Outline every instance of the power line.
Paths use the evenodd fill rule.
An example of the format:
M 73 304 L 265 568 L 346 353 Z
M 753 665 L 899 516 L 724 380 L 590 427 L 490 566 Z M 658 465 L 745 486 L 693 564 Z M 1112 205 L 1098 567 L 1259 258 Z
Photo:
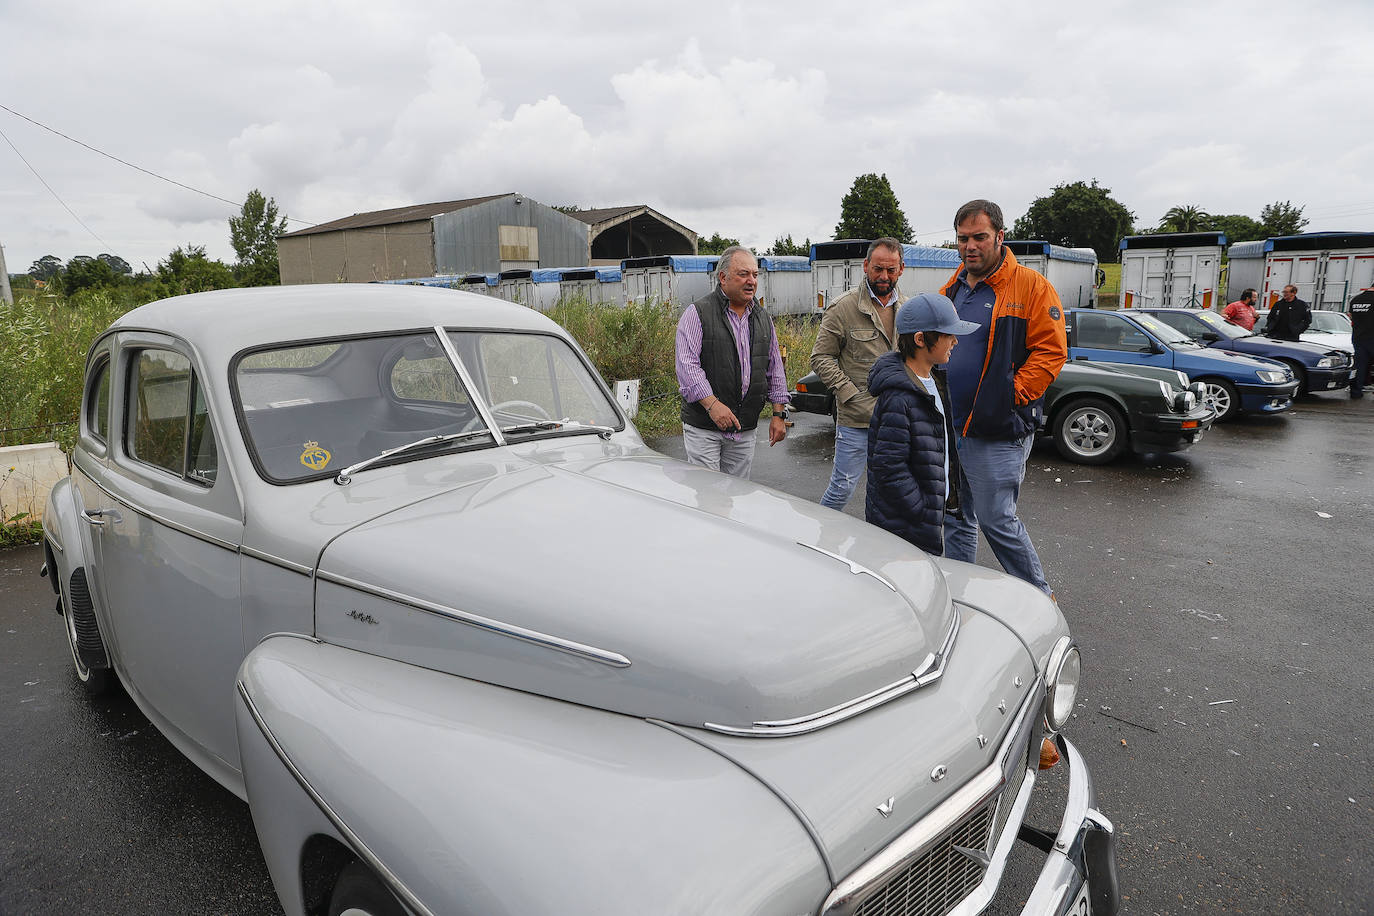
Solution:
M 0 108 L 42 129 L 104 157 L 154 178 L 234 207 L 239 208 L 241 204 L 180 182 L 124 160 L 35 120 L 0 103 Z M 284 217 L 289 221 L 298 222 L 311 227 L 316 224 L 306 220 Z
M 42 176 L 23 155 L 4 132 L 0 130 L 0 135 L 11 148 L 62 207 L 94 238 L 98 241 L 105 250 L 109 251 L 111 246 L 89 227 L 66 203 L 47 182 Z

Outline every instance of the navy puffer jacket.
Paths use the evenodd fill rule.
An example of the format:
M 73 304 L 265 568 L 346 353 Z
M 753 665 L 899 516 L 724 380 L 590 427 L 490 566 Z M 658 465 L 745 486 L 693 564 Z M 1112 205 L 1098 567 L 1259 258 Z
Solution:
M 943 554 L 943 522 L 946 511 L 957 508 L 959 472 L 956 449 L 949 450 L 951 484 L 949 506 L 945 497 L 945 443 L 953 441 L 952 429 L 925 388 L 913 383 L 898 351 L 882 355 L 869 371 L 868 390 L 877 397 L 868 435 L 868 476 L 865 510 L 866 520 L 904 538 L 936 557 Z M 948 417 L 948 395 L 941 372 L 935 374 Z

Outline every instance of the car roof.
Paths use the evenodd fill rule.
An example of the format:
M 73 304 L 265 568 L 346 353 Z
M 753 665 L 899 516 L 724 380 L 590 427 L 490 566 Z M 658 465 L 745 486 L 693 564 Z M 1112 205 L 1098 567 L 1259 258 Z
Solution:
M 525 330 L 564 333 L 552 320 L 532 309 L 489 296 L 448 289 L 400 285 L 339 283 L 220 290 L 162 299 L 136 308 L 115 320 L 109 331 L 139 329 L 167 333 L 190 341 L 210 360 L 221 361 L 246 348 L 277 342 L 399 331 L 435 326 Z

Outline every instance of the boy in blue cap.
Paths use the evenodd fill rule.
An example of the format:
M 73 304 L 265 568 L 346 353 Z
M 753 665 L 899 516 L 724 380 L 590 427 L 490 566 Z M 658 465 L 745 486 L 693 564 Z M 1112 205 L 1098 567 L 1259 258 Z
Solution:
M 868 390 L 877 397 L 868 437 L 868 479 L 865 508 L 866 521 L 887 529 L 935 556 L 943 555 L 943 522 L 946 511 L 957 512 L 959 470 L 957 452 L 949 447 L 954 438 L 943 374 L 932 371 L 947 362 L 959 336 L 979 329 L 977 323 L 960 320 L 950 299 L 937 293 L 922 293 L 902 304 L 895 318 L 898 350 L 880 356 L 868 373 Z

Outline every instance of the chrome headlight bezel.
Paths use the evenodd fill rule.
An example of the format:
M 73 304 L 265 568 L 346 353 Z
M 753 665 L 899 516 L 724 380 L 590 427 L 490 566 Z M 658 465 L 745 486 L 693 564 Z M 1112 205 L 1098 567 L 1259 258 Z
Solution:
M 1191 390 L 1183 390 L 1176 395 L 1175 405 L 1177 412 L 1188 413 L 1195 409 L 1198 402 L 1198 396 Z
M 1048 656 L 1045 671 L 1046 694 L 1044 704 L 1044 717 L 1046 726 L 1051 733 L 1058 733 L 1069 720 L 1075 707 L 1081 676 L 1081 654 L 1069 635 L 1058 640 Z

